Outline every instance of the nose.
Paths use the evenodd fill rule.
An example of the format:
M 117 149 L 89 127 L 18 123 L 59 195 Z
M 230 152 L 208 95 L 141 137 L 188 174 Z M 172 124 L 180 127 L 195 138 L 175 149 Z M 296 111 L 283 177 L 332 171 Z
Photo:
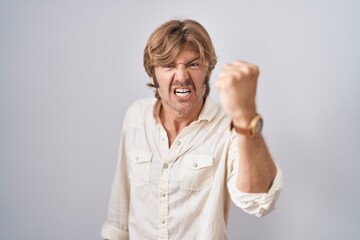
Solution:
M 189 79 L 189 73 L 187 68 L 185 64 L 179 63 L 176 68 L 175 75 L 175 80 L 177 80 L 181 82 L 183 82 Z

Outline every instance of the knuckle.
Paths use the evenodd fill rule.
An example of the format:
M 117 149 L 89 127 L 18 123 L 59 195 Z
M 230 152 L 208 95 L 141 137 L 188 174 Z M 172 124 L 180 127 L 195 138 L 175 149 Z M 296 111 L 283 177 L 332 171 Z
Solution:
M 251 64 L 252 71 L 253 75 L 258 76 L 260 72 L 260 71 L 259 67 L 255 64 Z
M 242 70 L 242 71 L 245 75 L 249 75 L 251 72 L 250 67 L 249 66 L 245 66 Z
M 233 76 L 233 80 L 240 79 L 242 76 L 242 72 L 240 71 L 234 71 Z

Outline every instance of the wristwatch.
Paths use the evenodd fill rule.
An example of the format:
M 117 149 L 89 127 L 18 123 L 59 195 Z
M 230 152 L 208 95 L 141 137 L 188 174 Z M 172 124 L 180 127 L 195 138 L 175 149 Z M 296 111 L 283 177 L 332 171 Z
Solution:
M 261 133 L 263 126 L 263 120 L 261 116 L 262 115 L 257 114 L 250 122 L 249 126 L 246 128 L 241 128 L 234 125 L 232 121 L 231 126 L 231 128 L 234 128 L 237 133 L 241 134 L 246 135 L 251 138 L 253 138 Z

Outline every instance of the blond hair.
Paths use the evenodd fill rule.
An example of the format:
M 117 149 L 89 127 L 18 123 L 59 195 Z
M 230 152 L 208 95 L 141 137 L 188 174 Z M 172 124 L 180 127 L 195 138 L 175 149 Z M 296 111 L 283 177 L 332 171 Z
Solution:
M 205 94 L 205 98 L 209 92 L 209 77 L 217 62 L 217 59 L 213 45 L 209 35 L 205 28 L 199 23 L 194 20 L 188 19 L 184 20 L 171 20 L 159 26 L 150 36 L 145 47 L 143 60 L 144 68 L 148 75 L 154 79 L 154 84 L 146 84 L 149 86 L 157 88 L 158 84 L 155 75 L 155 66 L 163 66 L 172 63 L 185 44 L 189 44 L 200 54 L 200 64 L 206 67 L 207 73 L 205 83 L 207 86 L 207 90 Z M 157 92 L 155 97 L 159 98 Z

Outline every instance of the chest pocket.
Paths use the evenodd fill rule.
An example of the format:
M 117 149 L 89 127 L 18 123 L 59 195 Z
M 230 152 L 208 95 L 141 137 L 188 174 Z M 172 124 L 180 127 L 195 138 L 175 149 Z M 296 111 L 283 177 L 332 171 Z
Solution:
M 152 153 L 150 152 L 145 151 L 136 149 L 131 149 L 129 152 L 129 172 L 131 183 L 135 185 L 135 186 L 139 186 L 147 184 L 149 184 L 150 180 L 150 173 L 151 165 Z
M 185 156 L 181 164 L 179 186 L 184 189 L 189 190 L 198 191 L 212 184 L 213 180 L 213 160 L 212 156 L 206 155 L 193 155 L 189 156 Z

